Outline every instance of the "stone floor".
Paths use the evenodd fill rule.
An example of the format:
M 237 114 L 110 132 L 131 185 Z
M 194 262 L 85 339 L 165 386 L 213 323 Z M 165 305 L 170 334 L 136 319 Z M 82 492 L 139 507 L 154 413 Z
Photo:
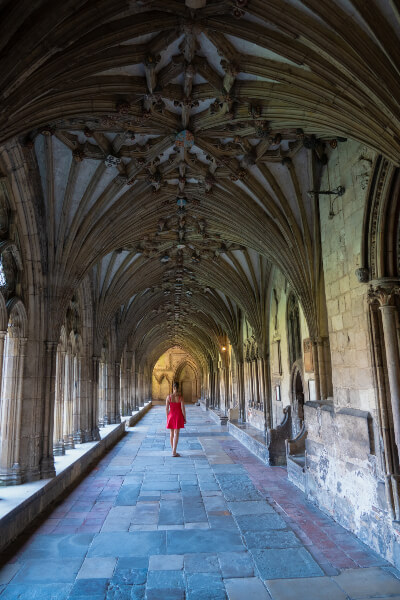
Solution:
M 305 500 L 304 495 L 288 482 L 283 468 L 265 466 L 222 428 L 216 425 L 198 407 L 187 407 L 188 423 L 179 443 L 180 458 L 171 457 L 165 427 L 164 408 L 152 409 L 70 494 L 45 518 L 37 529 L 29 533 L 12 555 L 8 553 L 5 566 L 0 570 L 0 600 L 62 599 L 111 600 L 139 599 L 158 600 L 242 600 L 341 600 L 370 598 L 400 600 L 400 574 L 355 538 Z

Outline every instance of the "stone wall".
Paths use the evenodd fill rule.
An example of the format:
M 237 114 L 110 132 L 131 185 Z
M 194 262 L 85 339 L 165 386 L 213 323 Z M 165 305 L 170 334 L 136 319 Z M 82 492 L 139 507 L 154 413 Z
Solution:
M 393 529 L 388 513 L 383 476 L 380 466 L 377 414 L 376 396 L 369 345 L 367 293 L 367 285 L 358 281 L 355 273 L 361 262 L 362 228 L 370 169 L 374 157 L 366 148 L 354 142 L 346 142 L 332 155 L 329 164 L 329 182 L 326 173 L 321 188 L 345 186 L 345 193 L 331 204 L 328 196 L 320 196 L 322 246 L 330 344 L 332 361 L 333 404 L 321 407 L 309 402 L 305 409 L 307 431 L 306 490 L 309 497 L 338 521 L 387 558 L 399 564 L 397 534 Z

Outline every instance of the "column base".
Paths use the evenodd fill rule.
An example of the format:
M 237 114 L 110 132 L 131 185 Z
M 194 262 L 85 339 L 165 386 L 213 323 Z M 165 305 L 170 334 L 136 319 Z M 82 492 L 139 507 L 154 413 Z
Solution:
M 16 464 L 11 468 L 0 471 L 0 486 L 9 486 L 18 485 L 22 483 L 22 479 L 19 465 Z
M 65 455 L 65 448 L 64 441 L 62 440 L 60 440 L 54 444 L 53 449 L 53 455 L 56 456 L 61 456 Z
M 100 432 L 98 427 L 94 427 L 91 432 L 93 442 L 94 441 L 100 441 L 101 439 Z
M 64 445 L 66 450 L 75 448 L 74 439 L 72 434 L 67 435 L 69 436 L 65 436 L 64 441 Z
M 56 473 L 54 462 L 54 458 L 55 457 L 51 456 L 50 457 L 46 457 L 41 460 L 40 467 L 41 479 L 46 479 L 50 478 L 55 477 Z
M 84 439 L 84 434 L 80 429 L 73 434 L 74 445 L 83 443 Z

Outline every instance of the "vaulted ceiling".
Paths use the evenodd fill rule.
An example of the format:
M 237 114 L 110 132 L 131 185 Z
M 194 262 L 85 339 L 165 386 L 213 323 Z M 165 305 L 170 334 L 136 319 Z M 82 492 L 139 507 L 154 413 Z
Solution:
M 400 162 L 399 1 L 321 0 L 95 0 L 54 2 L 0 1 L 0 139 L 6 152 L 19 144 L 41 208 L 46 264 L 51 288 L 66 306 L 75 285 L 89 274 L 96 291 L 97 336 L 100 341 L 117 313 L 123 344 L 131 337 L 142 353 L 157 357 L 171 344 L 180 343 L 202 358 L 227 333 L 233 343 L 238 339 L 237 311 L 245 313 L 262 341 L 267 315 L 262 316 L 271 264 L 280 267 L 301 300 L 311 333 L 318 332 L 319 243 L 317 198 L 306 192 L 315 188 L 330 154 L 350 137 L 385 155 L 396 164 Z

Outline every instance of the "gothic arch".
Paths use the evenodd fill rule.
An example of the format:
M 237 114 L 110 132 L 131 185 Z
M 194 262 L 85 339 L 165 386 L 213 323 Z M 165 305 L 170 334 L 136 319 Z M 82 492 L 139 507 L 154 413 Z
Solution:
M 360 282 L 366 282 L 383 278 L 395 278 L 400 276 L 400 170 L 382 156 L 378 156 L 375 162 L 369 187 L 364 215 L 361 254 L 361 266 L 355 271 Z

